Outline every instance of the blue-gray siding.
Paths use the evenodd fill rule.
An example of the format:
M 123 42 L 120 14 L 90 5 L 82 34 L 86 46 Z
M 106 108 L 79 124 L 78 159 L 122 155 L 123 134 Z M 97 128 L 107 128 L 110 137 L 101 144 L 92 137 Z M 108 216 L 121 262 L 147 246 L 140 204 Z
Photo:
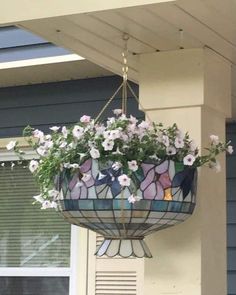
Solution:
M 22 60 L 35 58 L 46 57 L 61 55 L 65 55 L 70 53 L 69 51 L 63 48 L 58 47 L 43 39 L 27 31 L 18 28 L 14 26 L 10 26 L 6 27 L 0 27 L 0 62 L 5 62 Z
M 227 236 L 228 244 L 227 242 L 228 252 L 228 295 L 236 295 L 236 154 L 233 155 L 227 156 L 227 232 Z M 229 124 L 227 127 L 227 138 L 231 140 L 235 148 L 236 146 L 236 124 Z
M 119 85 L 121 81 L 120 77 L 112 76 L 113 77 L 93 78 L 84 80 L 68 81 L 57 83 L 53 83 L 14 87 L 0 88 L 0 137 L 21 136 L 23 127 L 30 123 L 33 126 L 46 131 L 50 125 L 65 124 L 70 124 L 76 122 L 84 114 L 89 114 L 94 117 L 98 114 L 101 109 L 112 95 L 114 91 Z M 138 111 L 138 106 L 134 99 L 130 98 L 128 101 L 128 111 L 142 117 L 142 113 Z M 120 93 L 111 104 L 110 109 L 120 108 L 121 96 Z M 111 111 L 106 111 L 104 116 L 112 116 Z M 135 89 L 138 89 L 136 85 Z

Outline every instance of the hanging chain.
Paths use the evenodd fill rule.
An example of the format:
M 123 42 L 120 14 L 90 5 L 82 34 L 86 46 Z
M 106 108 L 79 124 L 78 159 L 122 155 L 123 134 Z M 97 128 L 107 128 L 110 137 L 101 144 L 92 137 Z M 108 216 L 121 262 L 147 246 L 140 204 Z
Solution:
M 122 110 L 123 114 L 127 115 L 127 86 L 128 74 L 128 70 L 129 70 L 127 61 L 128 49 L 128 45 L 129 35 L 124 33 L 123 38 L 125 44 L 124 47 L 124 52 L 122 52 L 123 62 L 122 70 L 123 76 L 123 80 L 122 97 Z
M 121 89 L 122 91 L 122 113 L 126 115 L 127 113 L 127 107 L 128 89 L 137 102 L 141 111 L 145 112 L 145 110 L 140 102 L 139 98 L 137 96 L 128 81 L 128 70 L 129 70 L 127 58 L 128 52 L 128 45 L 129 35 L 124 33 L 123 38 L 123 39 L 125 43 L 124 47 L 124 51 L 122 53 L 123 62 L 122 67 L 122 72 L 123 80 L 121 84 L 102 109 L 97 116 L 95 120 L 95 123 L 99 120 L 102 115 L 119 92 Z M 147 118 L 151 121 L 151 120 L 148 114 L 146 113 Z
M 108 101 L 99 113 L 95 119 L 95 123 L 99 120 L 101 116 L 110 104 L 115 97 L 119 92 L 122 87 L 123 87 L 123 82 L 117 89 L 115 92 Z

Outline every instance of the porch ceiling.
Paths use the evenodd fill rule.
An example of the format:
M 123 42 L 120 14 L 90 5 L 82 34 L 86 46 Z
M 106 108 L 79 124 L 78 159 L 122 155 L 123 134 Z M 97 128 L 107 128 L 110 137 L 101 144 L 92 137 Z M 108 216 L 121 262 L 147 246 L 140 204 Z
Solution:
M 120 74 L 121 64 L 121 52 L 124 46 L 122 38 L 123 31 L 130 35 L 128 46 L 131 53 L 129 59 L 130 72 L 128 77 L 137 82 L 138 80 L 138 54 L 143 53 L 178 49 L 179 47 L 190 48 L 208 46 L 234 64 L 236 64 L 236 2 L 232 0 L 178 0 L 167 2 L 131 7 L 54 17 L 21 22 L 18 25 L 33 32 L 54 43 L 69 49 L 74 52 L 99 65 L 115 73 Z M 182 37 L 178 29 L 183 29 Z

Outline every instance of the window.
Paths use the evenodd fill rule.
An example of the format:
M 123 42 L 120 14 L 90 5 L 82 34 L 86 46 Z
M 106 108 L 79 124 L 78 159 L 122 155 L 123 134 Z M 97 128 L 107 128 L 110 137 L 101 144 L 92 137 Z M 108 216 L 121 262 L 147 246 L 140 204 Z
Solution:
M 26 167 L 16 165 L 13 169 L 10 162 L 5 161 L 5 165 L 0 166 L 0 284 L 1 294 L 8 295 L 55 295 L 71 295 L 75 293 L 73 281 L 73 273 L 70 261 L 73 261 L 73 254 L 71 250 L 71 240 L 76 229 L 71 230 L 71 225 L 65 222 L 61 216 L 54 210 L 40 210 L 38 205 L 32 205 L 33 201 L 32 196 L 38 194 L 38 189 L 31 174 Z M 73 243 L 73 249 L 77 245 Z

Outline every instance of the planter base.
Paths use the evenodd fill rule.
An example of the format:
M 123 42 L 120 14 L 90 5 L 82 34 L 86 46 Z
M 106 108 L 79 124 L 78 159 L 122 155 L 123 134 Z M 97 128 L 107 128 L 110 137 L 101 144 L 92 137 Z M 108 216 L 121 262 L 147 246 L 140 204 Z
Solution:
M 129 257 L 148 258 L 152 258 L 152 255 L 148 247 L 143 239 L 144 238 L 136 239 L 131 239 L 127 238 L 121 239 L 106 238 L 106 236 L 104 240 L 102 243 L 98 248 L 95 254 L 96 256 L 100 257 L 105 256 L 110 257 L 119 256 L 125 258 Z

